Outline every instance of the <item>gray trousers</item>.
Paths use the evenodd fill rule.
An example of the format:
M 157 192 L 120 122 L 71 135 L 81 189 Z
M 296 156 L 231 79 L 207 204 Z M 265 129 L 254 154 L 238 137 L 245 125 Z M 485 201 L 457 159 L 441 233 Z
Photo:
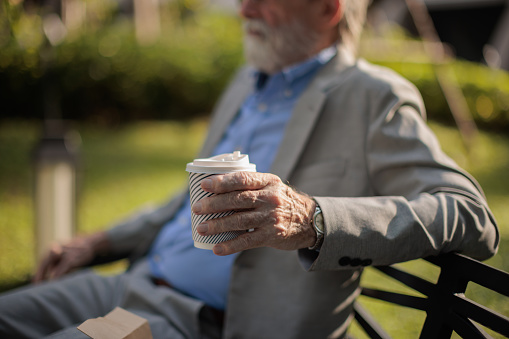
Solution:
M 200 312 L 204 306 L 202 302 L 188 297 L 168 287 L 155 285 L 149 276 L 147 263 L 143 261 L 127 272 L 117 276 L 100 276 L 89 270 L 71 274 L 59 280 L 23 287 L 0 296 L 0 338 L 89 338 L 75 327 L 87 319 L 103 316 L 118 306 L 147 319 L 150 325 L 154 339 L 207 338 L 220 336 L 220 330 L 216 326 L 212 326 L 201 318 Z

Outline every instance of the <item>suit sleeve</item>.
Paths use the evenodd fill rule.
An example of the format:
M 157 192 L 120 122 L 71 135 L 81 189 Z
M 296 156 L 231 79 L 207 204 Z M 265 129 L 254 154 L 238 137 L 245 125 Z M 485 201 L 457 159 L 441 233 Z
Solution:
M 319 253 L 303 250 L 299 252 L 303 266 L 310 270 L 327 270 L 350 269 L 361 266 L 374 265 L 386 265 L 453 251 L 481 260 L 487 259 L 496 253 L 499 241 L 499 235 L 496 223 L 478 184 L 443 153 L 436 138 L 421 116 L 419 101 L 404 100 L 400 96 L 390 94 L 379 100 L 380 113 L 373 114 L 367 132 L 365 153 L 371 187 L 375 194 L 371 197 L 342 198 L 334 197 L 315 197 L 323 210 L 326 232 L 323 245 Z
M 130 216 L 114 225 L 106 232 L 112 246 L 112 254 L 115 255 L 123 254 L 127 257 L 136 252 L 143 254 L 147 251 L 150 245 L 164 224 L 170 220 L 182 203 L 185 196 L 185 192 L 173 198 L 167 202 L 157 207 L 147 206 L 134 213 Z

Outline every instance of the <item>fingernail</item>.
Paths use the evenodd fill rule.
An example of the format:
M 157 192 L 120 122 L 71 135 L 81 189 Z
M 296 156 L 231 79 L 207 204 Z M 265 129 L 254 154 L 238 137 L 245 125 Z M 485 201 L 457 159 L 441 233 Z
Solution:
M 202 203 L 199 201 L 192 205 L 192 211 L 195 213 L 200 213 L 202 210 Z
M 197 226 L 197 231 L 200 233 L 204 233 L 208 232 L 208 224 L 206 223 L 202 223 Z
M 204 179 L 201 183 L 201 187 L 208 190 L 212 188 L 212 180 L 210 179 Z
M 224 250 L 222 246 L 216 246 L 213 248 L 213 252 L 218 255 L 223 254 Z

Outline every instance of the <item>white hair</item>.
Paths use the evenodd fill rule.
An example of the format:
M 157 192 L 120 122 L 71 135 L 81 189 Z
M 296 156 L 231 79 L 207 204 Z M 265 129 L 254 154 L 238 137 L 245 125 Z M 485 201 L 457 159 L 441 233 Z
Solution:
M 367 15 L 367 9 L 371 1 L 372 0 L 339 0 L 343 10 L 343 16 L 339 24 L 339 35 L 340 39 L 339 43 L 349 49 L 353 54 L 357 54 L 358 47 Z

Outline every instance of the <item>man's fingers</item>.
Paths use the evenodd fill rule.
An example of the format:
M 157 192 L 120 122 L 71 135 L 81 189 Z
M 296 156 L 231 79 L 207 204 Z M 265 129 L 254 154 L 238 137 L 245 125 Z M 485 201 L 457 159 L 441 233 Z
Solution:
M 264 188 L 268 185 L 276 183 L 281 180 L 278 177 L 271 174 L 254 172 L 236 172 L 220 175 L 216 175 L 202 181 L 201 187 L 206 191 L 218 194 L 236 191 L 247 190 L 256 190 Z
M 276 206 L 284 204 L 288 202 L 288 198 L 282 190 L 263 189 L 265 190 L 255 190 L 237 191 L 214 195 L 200 200 L 193 204 L 192 209 L 193 213 L 198 214 L 204 214 L 221 213 L 234 210 L 238 211 L 255 209 L 268 206 L 275 208 Z
M 41 263 L 40 263 L 34 276 L 32 280 L 35 283 L 40 282 L 44 280 L 47 274 L 47 272 L 49 268 L 49 259 L 48 257 L 44 259 L 43 259 Z
M 270 222 L 269 218 L 267 218 L 265 213 L 254 211 L 247 212 L 240 212 L 227 216 L 208 220 L 197 226 L 197 230 L 200 235 L 205 236 L 231 231 L 246 231 L 255 228 L 261 228 L 269 224 Z
M 32 282 L 36 283 L 42 281 L 44 278 L 47 266 L 48 266 L 48 262 L 49 258 L 47 257 L 45 257 L 39 264 L 35 273 L 35 274 L 32 279 Z
M 219 213 L 236 210 L 244 210 L 253 209 L 259 207 L 262 199 L 260 191 L 238 191 L 234 192 L 216 195 L 206 198 L 204 198 L 193 204 L 192 209 L 193 213 L 198 214 L 206 214 Z
M 243 234 L 239 236 L 234 239 L 215 245 L 213 249 L 214 254 L 220 256 L 224 256 L 240 252 L 246 250 L 259 247 L 263 244 L 265 237 L 262 233 L 256 231 Z
M 62 258 L 58 264 L 54 266 L 52 271 L 51 274 L 51 279 L 55 279 L 60 277 L 69 272 L 73 267 L 73 260 L 67 255 L 63 255 Z
M 59 244 L 54 244 L 51 248 L 47 256 L 43 259 L 39 265 L 36 273 L 33 279 L 34 282 L 39 282 L 44 280 L 51 276 L 51 272 L 55 266 L 60 261 L 62 253 L 62 248 Z

